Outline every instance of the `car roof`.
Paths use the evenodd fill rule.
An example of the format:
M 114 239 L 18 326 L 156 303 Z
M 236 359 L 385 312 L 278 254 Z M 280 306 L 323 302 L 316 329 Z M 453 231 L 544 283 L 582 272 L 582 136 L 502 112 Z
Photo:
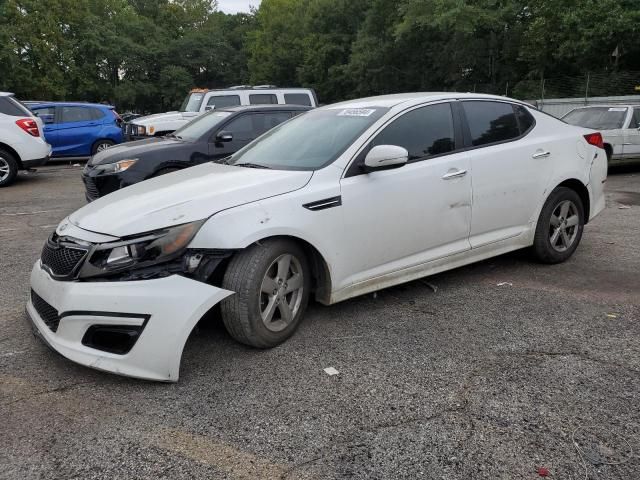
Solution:
M 47 106 L 85 106 L 101 108 L 114 109 L 114 106 L 106 104 L 97 103 L 81 102 L 75 102 L 53 101 L 31 101 L 32 107 Z
M 11 96 L 15 95 L 14 94 L 10 92 L 1 92 L 0 90 L 0 97 Z
M 418 92 L 416 93 L 405 93 L 377 96 L 345 101 L 323 107 L 321 109 L 352 108 L 359 108 L 382 107 L 391 108 L 403 104 L 417 104 L 432 101 L 454 99 L 486 99 L 506 101 L 522 104 L 527 104 L 524 102 L 506 97 L 495 95 L 469 93 L 447 92 Z
M 239 112 L 254 111 L 258 112 L 261 111 L 305 111 L 310 110 L 314 107 L 300 105 L 280 104 L 267 104 L 263 105 L 257 105 L 241 106 L 227 107 L 219 109 L 214 109 L 213 111 Z

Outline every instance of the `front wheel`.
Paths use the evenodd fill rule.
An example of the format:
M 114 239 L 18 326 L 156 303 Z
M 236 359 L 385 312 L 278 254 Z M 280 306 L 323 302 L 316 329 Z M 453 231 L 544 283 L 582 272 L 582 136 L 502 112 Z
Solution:
M 304 251 L 294 242 L 282 239 L 275 239 L 255 244 L 233 257 L 225 273 L 222 288 L 236 292 L 221 303 L 222 318 L 229 334 L 239 342 L 259 348 L 267 348 L 275 346 L 283 342 L 293 334 L 299 325 L 303 316 L 308 302 L 310 286 L 310 271 Z
M 559 187 L 552 192 L 546 202 L 539 216 L 534 239 L 533 252 L 536 258 L 543 263 L 559 263 L 568 259 L 575 251 L 581 239 L 584 226 L 584 208 L 581 198 L 574 190 L 564 187 Z

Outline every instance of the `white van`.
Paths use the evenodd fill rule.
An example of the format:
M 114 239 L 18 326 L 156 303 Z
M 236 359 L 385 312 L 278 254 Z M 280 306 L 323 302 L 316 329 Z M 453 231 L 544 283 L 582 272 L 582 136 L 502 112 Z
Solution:
M 299 105 L 317 107 L 318 105 L 315 93 L 312 89 L 302 88 L 280 88 L 270 85 L 260 85 L 258 86 L 236 86 L 225 89 L 210 90 L 206 89 L 192 89 L 183 102 L 179 111 L 151 115 L 137 118 L 124 126 L 124 132 L 126 139 L 130 140 L 170 134 L 196 117 L 210 110 L 242 105 L 283 104 Z

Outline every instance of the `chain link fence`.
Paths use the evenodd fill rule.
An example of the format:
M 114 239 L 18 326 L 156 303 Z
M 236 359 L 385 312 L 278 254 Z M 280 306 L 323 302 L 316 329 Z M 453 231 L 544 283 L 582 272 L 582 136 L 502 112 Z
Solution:
M 479 93 L 486 93 L 507 96 L 526 101 L 551 114 L 560 116 L 577 106 L 598 103 L 633 103 L 640 104 L 640 71 L 620 71 L 622 72 L 588 73 L 582 76 L 567 76 L 509 81 L 497 84 L 487 84 L 461 83 L 457 90 Z

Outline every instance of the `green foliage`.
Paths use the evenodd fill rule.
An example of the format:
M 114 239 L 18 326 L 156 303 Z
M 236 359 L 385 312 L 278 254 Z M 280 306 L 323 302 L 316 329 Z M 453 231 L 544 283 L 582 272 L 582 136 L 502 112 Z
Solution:
M 248 14 L 227 15 L 218 11 L 216 0 L 0 0 L 0 90 L 14 91 L 22 99 L 110 101 L 120 109 L 154 112 L 177 108 L 191 87 L 216 88 L 246 83 L 313 87 L 323 103 L 359 96 L 416 90 L 480 90 L 532 99 L 539 94 L 542 78 L 586 77 L 587 72 L 605 74 L 622 94 L 640 79 L 615 83 L 616 71 L 640 69 L 640 1 L 631 0 L 263 0 L 259 8 Z M 562 93 L 562 83 L 547 82 L 548 96 Z M 574 81 L 576 91 L 582 90 L 586 81 Z M 607 81 L 598 86 L 598 91 L 606 93 Z

